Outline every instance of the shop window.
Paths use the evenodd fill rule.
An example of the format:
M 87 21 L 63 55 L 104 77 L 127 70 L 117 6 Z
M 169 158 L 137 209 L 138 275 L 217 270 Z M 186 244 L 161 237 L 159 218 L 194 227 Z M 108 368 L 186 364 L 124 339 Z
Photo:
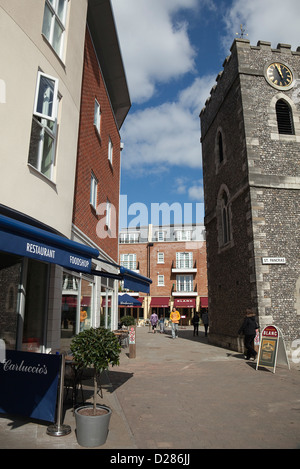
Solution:
M 48 269 L 49 265 L 29 259 L 28 262 L 28 270 L 26 286 L 26 292 L 23 335 L 22 346 L 22 350 L 35 352 L 40 351 L 45 342 L 45 325 L 47 308 L 48 290 Z
M 18 291 L 21 280 L 21 273 L 22 263 L 21 259 L 16 256 L 4 253 L 0 253 L 1 258 L 0 269 L 0 339 L 4 340 L 7 349 L 15 349 L 17 342 L 17 329 L 19 309 L 18 296 Z
M 64 272 L 63 277 L 62 299 L 61 316 L 61 348 L 67 351 L 69 350 L 72 337 L 81 331 L 88 329 L 93 326 L 92 321 L 93 299 L 93 282 Z

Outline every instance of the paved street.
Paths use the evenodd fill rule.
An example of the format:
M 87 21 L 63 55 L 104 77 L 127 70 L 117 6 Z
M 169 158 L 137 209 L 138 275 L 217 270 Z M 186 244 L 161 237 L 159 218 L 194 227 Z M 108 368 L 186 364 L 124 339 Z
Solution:
M 246 361 L 241 354 L 221 348 L 208 345 L 202 329 L 197 337 L 193 337 L 191 328 L 179 329 L 179 339 L 172 340 L 170 330 L 165 334 L 152 334 L 147 327 L 137 328 L 136 358 L 128 358 L 128 347 L 122 350 L 120 366 L 111 369 L 108 380 L 103 385 L 103 402 L 113 409 L 108 440 L 100 449 L 152 449 L 156 450 L 195 449 L 272 449 L 300 448 L 300 366 L 291 363 L 291 369 L 283 365 L 277 366 L 275 374 L 265 369 L 255 370 L 255 363 Z M 0 448 L 58 448 L 81 449 L 76 440 L 74 417 L 69 404 L 63 420 L 72 427 L 72 433 L 63 437 L 54 437 L 46 434 L 47 425 L 22 419 L 15 420 L 8 416 L 0 416 Z M 84 388 L 87 399 L 91 394 L 91 385 L 85 381 Z

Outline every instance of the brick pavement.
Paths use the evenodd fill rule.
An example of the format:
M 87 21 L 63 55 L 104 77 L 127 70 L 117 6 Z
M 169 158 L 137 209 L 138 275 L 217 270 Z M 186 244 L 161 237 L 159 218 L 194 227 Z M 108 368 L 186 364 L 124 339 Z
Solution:
M 300 448 L 300 366 L 292 364 L 290 371 L 285 365 L 277 366 L 275 374 L 265 369 L 256 370 L 253 362 L 245 361 L 240 353 L 209 345 L 201 329 L 198 337 L 193 337 L 191 328 L 179 329 L 179 339 L 172 340 L 169 329 L 167 334 L 151 333 L 147 327 L 137 329 L 136 358 L 128 358 L 128 348 L 122 350 L 120 366 L 112 368 L 103 387 L 104 396 L 102 401 L 113 409 L 108 440 L 100 449 L 125 449 L 130 450 L 145 449 L 159 450 L 192 449 L 250 449 L 287 449 Z M 81 449 L 76 440 L 74 417 L 69 406 L 64 417 L 64 423 L 71 425 L 72 434 L 62 437 L 53 437 L 46 434 L 46 425 L 24 419 L 13 420 L 10 416 L 0 416 L 0 448 L 10 448 Z M 88 382 L 83 386 L 87 397 L 92 393 Z

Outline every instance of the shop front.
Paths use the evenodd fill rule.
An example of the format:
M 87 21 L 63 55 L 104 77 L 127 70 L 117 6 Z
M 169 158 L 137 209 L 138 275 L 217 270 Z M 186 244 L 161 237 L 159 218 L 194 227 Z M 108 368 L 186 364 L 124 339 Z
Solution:
M 6 349 L 47 353 L 69 349 L 72 337 L 83 329 L 100 326 L 101 299 L 105 296 L 107 302 L 105 307 L 104 328 L 117 328 L 117 282 L 122 280 L 127 288 L 148 292 L 151 280 L 136 274 L 115 264 L 100 259 L 98 250 L 38 227 L 38 221 L 33 225 L 0 214 L 0 339 L 4 340 Z
M 196 298 L 182 297 L 180 298 L 175 298 L 174 301 L 174 306 L 179 312 L 181 316 L 180 324 L 183 326 L 191 325 L 192 323 L 191 321 L 195 312 L 196 312 Z
M 60 345 L 59 340 L 59 329 L 63 340 L 69 331 L 76 332 L 80 331 L 80 309 L 85 310 L 86 314 L 84 325 L 88 327 L 93 296 L 92 278 L 89 278 L 93 258 L 99 255 L 98 250 L 80 244 L 41 228 L 4 216 L 0 214 L 0 338 L 4 340 L 7 349 L 12 349 L 45 353 Z M 67 294 L 62 294 L 65 285 Z
M 170 298 L 168 297 L 153 297 L 151 298 L 150 309 L 151 307 L 150 315 L 155 312 L 157 314 L 158 318 L 159 318 L 163 317 L 164 321 L 169 319 L 170 313 Z

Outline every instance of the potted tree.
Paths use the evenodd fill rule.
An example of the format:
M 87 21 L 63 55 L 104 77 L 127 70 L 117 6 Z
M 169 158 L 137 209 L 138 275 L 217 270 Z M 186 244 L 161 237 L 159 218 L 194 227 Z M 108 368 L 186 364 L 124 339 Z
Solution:
M 73 338 L 70 347 L 75 361 L 79 367 L 87 368 L 92 366 L 93 370 L 94 393 L 93 391 L 93 404 L 87 404 L 75 409 L 76 429 L 77 441 L 81 446 L 90 447 L 100 446 L 105 443 L 107 437 L 111 411 L 107 406 L 96 404 L 98 387 L 97 375 L 106 370 L 111 366 L 118 365 L 121 348 L 117 338 L 112 332 L 101 327 L 88 329 L 81 332 Z

